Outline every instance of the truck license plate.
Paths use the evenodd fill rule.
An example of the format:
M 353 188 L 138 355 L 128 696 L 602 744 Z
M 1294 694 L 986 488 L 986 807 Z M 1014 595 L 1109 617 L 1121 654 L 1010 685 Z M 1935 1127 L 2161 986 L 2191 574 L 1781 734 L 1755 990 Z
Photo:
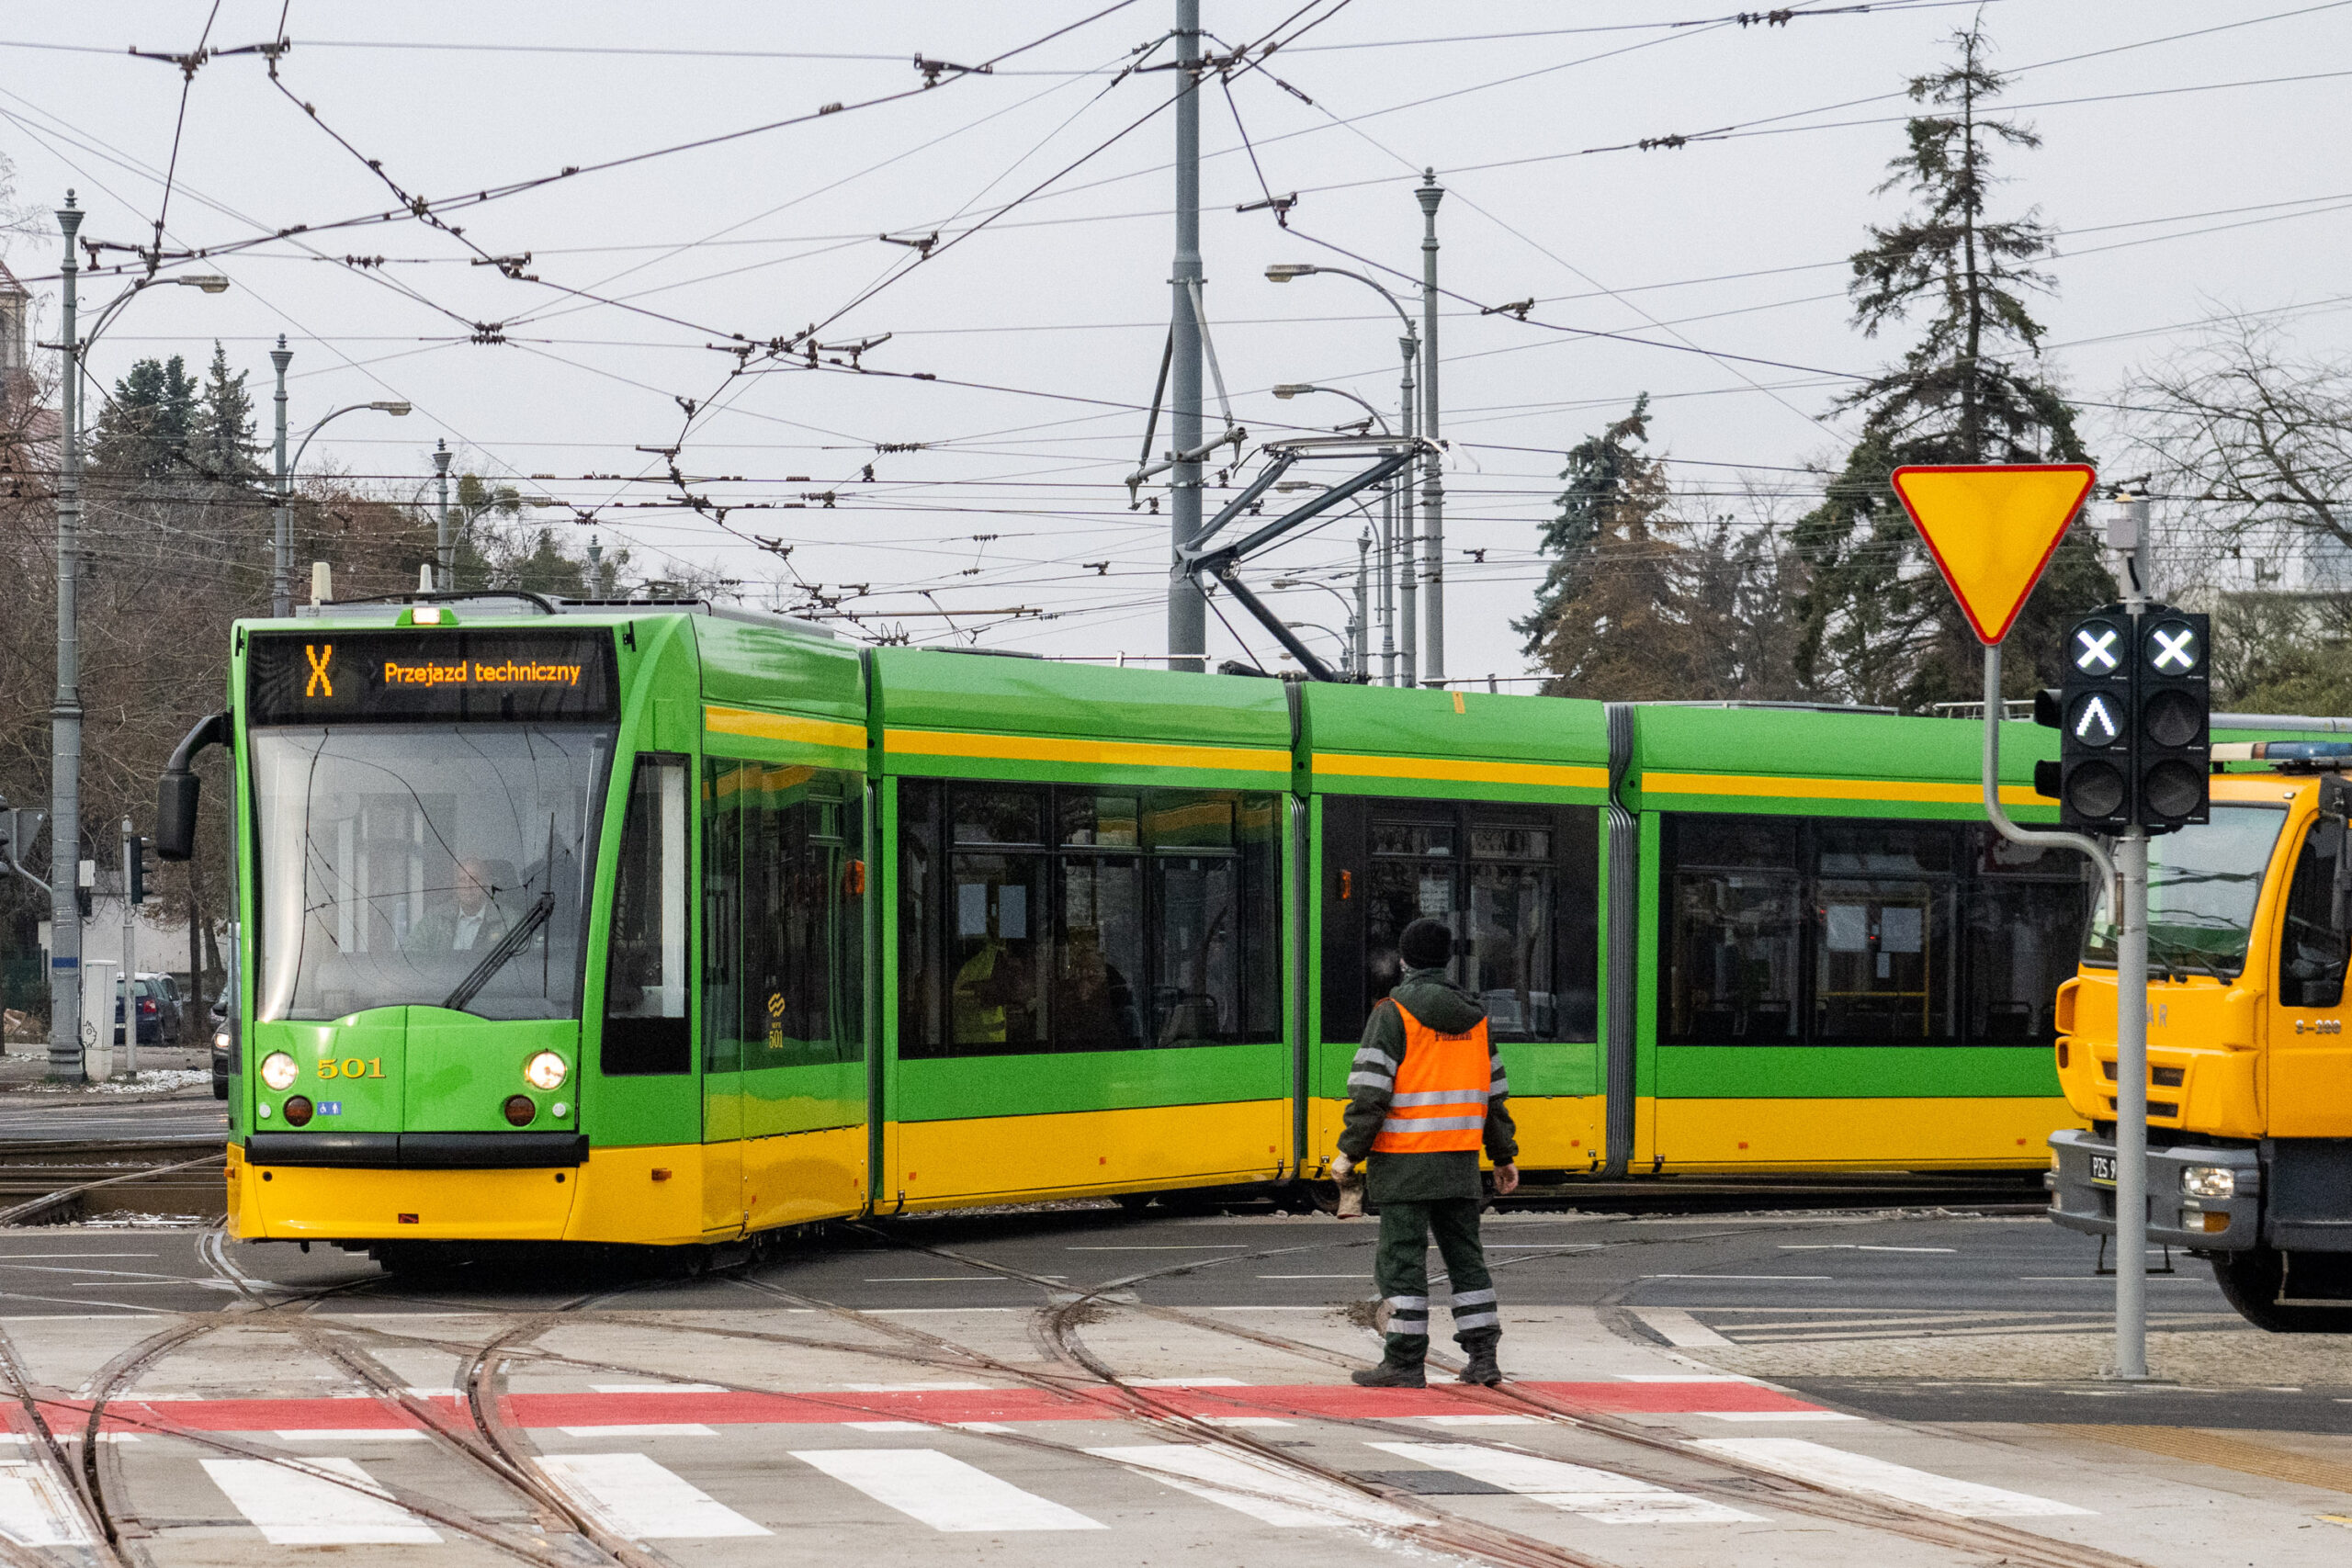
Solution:
M 2116 1183 L 2116 1166 L 2114 1156 L 2093 1154 L 2089 1159 L 2090 1180 L 2095 1184 L 2111 1186 Z

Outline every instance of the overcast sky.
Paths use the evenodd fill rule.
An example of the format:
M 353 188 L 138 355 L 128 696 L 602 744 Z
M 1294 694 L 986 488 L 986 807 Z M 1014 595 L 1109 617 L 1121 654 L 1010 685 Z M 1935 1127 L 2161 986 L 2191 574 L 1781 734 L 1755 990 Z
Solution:
M 344 403 L 404 398 L 414 415 L 349 414 L 319 437 L 308 458 L 407 494 L 443 437 L 469 466 L 584 511 L 644 574 L 717 565 L 763 600 L 773 578 L 866 585 L 866 625 L 947 636 L 941 607 L 989 645 L 1069 655 L 1162 654 L 1168 519 L 1126 505 L 1168 314 L 1174 129 L 1168 72 L 1117 73 L 1172 22 L 1173 2 L 956 5 L 326 4 L 220 0 L 210 47 L 291 39 L 275 84 L 259 54 L 220 54 L 193 74 L 127 50 L 186 54 L 207 34 L 205 5 L 10 6 L 0 32 L 0 140 L 23 204 L 45 210 L 75 187 L 90 239 L 147 243 L 164 196 L 165 247 L 249 246 L 194 265 L 234 279 L 225 296 L 170 288 L 130 306 L 94 356 L 108 383 L 141 355 L 208 356 L 217 337 L 267 409 L 268 344 L 287 334 L 295 430 Z M 1367 288 L 1337 277 L 1267 283 L 1268 263 L 1363 259 L 1418 275 L 1421 168 L 1444 185 L 1442 385 L 1451 440 L 1447 669 L 1456 678 L 1525 672 L 1511 619 L 1528 611 L 1562 452 L 1650 392 L 1657 443 L 1698 500 L 1740 512 L 1749 487 L 1784 487 L 1783 516 L 1804 509 L 1804 466 L 1843 454 L 1837 391 L 1905 346 L 1850 328 L 1844 259 L 1903 206 L 1872 191 L 1902 143 L 1907 78 L 1936 67 L 1978 7 L 1927 0 L 1743 28 L 1703 5 L 1352 1 L 1255 69 L 1204 87 L 1203 215 L 1208 311 L 1236 417 L 1260 440 L 1354 413 L 1340 397 L 1274 400 L 1275 383 L 1319 381 L 1395 408 L 1395 317 Z M 2299 352 L 2345 352 L 2352 7 L 2146 0 L 1993 0 L 1980 7 L 2015 109 L 2046 144 L 2003 154 L 2003 213 L 2036 209 L 2060 231 L 2056 295 L 2041 302 L 2052 372 L 2086 402 L 2113 401 L 2134 367 L 2181 350 L 2217 310 L 2269 311 Z M 737 360 L 723 345 L 791 336 L 815 321 L 826 344 L 881 337 L 861 376 Z M 1353 570 L 1352 523 L 1291 544 L 1256 574 Z M 1272 36 L 1297 7 L 1204 0 L 1204 25 L 1226 45 Z M 413 219 L 355 223 L 417 196 L 438 205 L 571 169 L 582 173 L 444 213 L 462 239 Z M 721 525 L 675 505 L 658 456 L 685 431 L 681 467 L 729 513 Z M 6 261 L 54 306 L 54 231 L 13 236 Z M 1285 615 L 1339 629 L 1344 606 L 1308 589 L 1280 596 Z M 914 58 L 998 67 L 921 88 Z M 1290 231 L 1238 204 L 1298 192 Z M 2116 450 L 2111 412 L 2087 410 L 2094 452 Z M 1644 152 L 1623 144 L 1731 128 L 1726 137 Z M 1270 641 L 1229 608 L 1254 656 L 1272 662 Z M 1476 308 L 1533 298 L 1526 323 Z M 882 241 L 940 234 L 932 256 Z M 831 490 L 836 509 L 777 507 Z M 1213 619 L 1212 653 L 1240 651 Z M 577 535 L 572 512 L 535 513 Z

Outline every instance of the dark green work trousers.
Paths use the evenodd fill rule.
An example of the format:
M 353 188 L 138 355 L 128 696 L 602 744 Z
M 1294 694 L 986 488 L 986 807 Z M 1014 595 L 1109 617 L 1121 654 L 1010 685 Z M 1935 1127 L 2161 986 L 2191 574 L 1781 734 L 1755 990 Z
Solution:
M 1381 1227 L 1374 1273 L 1375 1285 L 1388 1309 L 1385 1347 L 1388 1364 L 1420 1366 L 1428 1350 L 1430 1301 L 1426 1253 L 1432 1237 L 1447 1268 L 1455 1341 L 1467 1351 L 1493 1346 L 1500 1337 L 1498 1310 L 1479 1234 L 1479 1198 L 1452 1198 L 1428 1201 L 1391 1201 L 1381 1203 Z

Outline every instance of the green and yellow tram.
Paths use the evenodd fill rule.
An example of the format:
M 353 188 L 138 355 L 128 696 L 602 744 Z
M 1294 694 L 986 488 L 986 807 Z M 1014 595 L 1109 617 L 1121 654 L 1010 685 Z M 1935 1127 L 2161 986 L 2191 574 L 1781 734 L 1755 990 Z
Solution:
M 1510 1069 L 1526 1170 L 1566 1176 L 1807 1169 L 2042 1169 L 2048 1133 L 2073 1122 L 2052 1065 L 2052 997 L 2073 970 L 2088 899 L 2078 866 L 1999 841 L 1981 822 L 1976 726 L 1872 714 L 1598 703 L 1102 668 L 956 651 L 854 648 L 792 620 L 692 604 L 550 605 L 514 596 L 343 605 L 237 627 L 229 710 L 188 737 L 165 780 L 158 840 L 185 846 L 196 816 L 192 757 L 213 741 L 231 749 L 240 930 L 228 1186 L 235 1235 L 366 1244 L 520 1240 L 700 1245 L 839 1215 L 1315 1179 L 1333 1150 L 1353 1040 L 1396 972 L 1396 934 L 1423 914 L 1454 922 L 1459 977 L 1485 998 Z M 2028 821 L 2049 814 L 2027 781 L 2050 733 L 2018 725 L 2006 750 L 2009 807 Z

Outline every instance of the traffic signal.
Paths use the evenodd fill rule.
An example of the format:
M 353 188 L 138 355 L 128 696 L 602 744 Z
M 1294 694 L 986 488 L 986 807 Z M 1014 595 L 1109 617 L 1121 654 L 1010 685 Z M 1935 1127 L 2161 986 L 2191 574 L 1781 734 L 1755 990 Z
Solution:
M 150 842 L 144 836 L 135 836 L 126 840 L 125 850 L 126 874 L 129 900 L 134 906 L 143 905 L 147 898 L 146 885 L 148 875 L 152 868 L 148 860 Z
M 2144 610 L 2137 624 L 2136 676 L 2133 684 L 2133 819 L 2154 833 L 2209 821 L 2210 724 L 2209 616 L 2153 604 Z
M 2114 832 L 2132 823 L 2132 704 L 2135 666 L 2133 622 L 2118 607 L 2110 607 L 2076 620 L 2066 632 L 2067 676 L 2053 705 L 2037 700 L 2037 717 L 2046 724 L 2054 718 L 2062 735 L 2057 786 L 2062 827 L 2078 831 Z

